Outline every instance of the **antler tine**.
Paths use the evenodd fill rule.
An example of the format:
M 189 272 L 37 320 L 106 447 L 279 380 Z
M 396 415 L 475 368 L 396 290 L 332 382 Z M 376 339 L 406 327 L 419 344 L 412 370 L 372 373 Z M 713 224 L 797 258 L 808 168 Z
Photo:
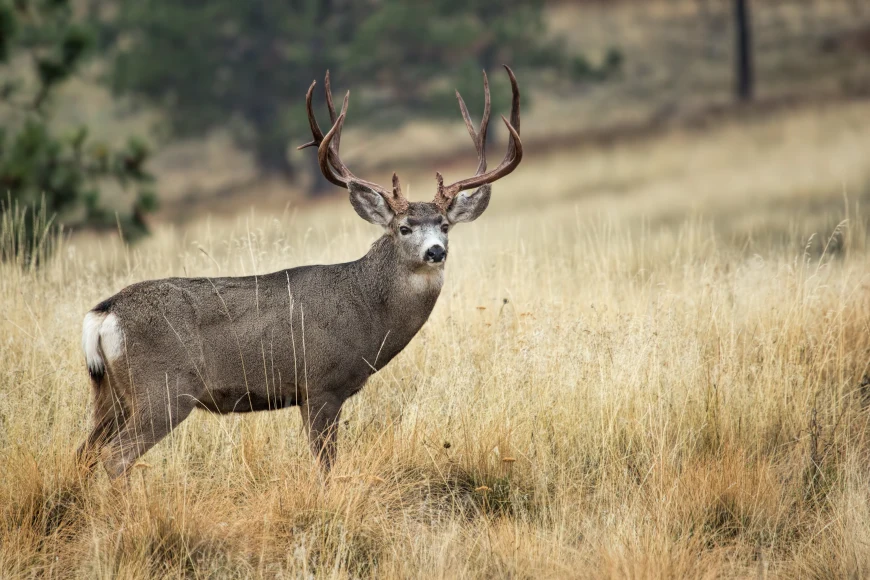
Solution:
M 397 174 L 394 172 L 392 176 L 392 196 L 385 196 L 385 199 L 395 213 L 400 214 L 407 212 L 409 205 L 409 203 L 402 192 L 400 182 Z
M 318 147 L 323 139 L 323 134 L 317 122 L 313 109 L 313 92 L 317 81 L 313 81 L 306 94 L 306 107 L 309 124 L 314 139 L 311 141 L 297 147 L 297 151 L 309 147 Z M 325 77 L 325 94 L 331 122 L 334 126 L 337 118 L 331 91 L 331 87 L 329 71 L 327 71 Z M 346 112 L 349 100 L 349 91 L 344 98 L 342 109 L 342 113 Z M 340 133 L 335 136 L 333 143 L 333 147 L 337 152 L 340 142 Z M 334 161 L 331 154 L 330 160 Z
M 330 77 L 330 73 L 327 69 L 325 76 L 324 88 L 326 101 L 330 116 L 330 121 L 333 125 L 337 121 L 337 116 L 332 97 L 331 88 Z
M 349 101 L 349 90 L 345 96 L 340 114 L 336 115 L 336 112 L 332 95 L 329 71 L 326 71 L 324 86 L 326 101 L 332 125 L 329 131 L 324 135 L 317 122 L 313 109 L 313 93 L 316 83 L 312 83 L 306 94 L 306 106 L 309 123 L 313 138 L 310 142 L 301 145 L 296 149 L 302 149 L 314 146 L 318 147 L 318 161 L 321 171 L 326 179 L 334 184 L 347 189 L 350 181 L 361 184 L 379 193 L 395 213 L 405 213 L 410 205 L 402 193 L 398 177 L 394 172 L 392 182 L 392 191 L 373 183 L 357 178 L 341 160 L 339 152 L 340 137 L 344 121 L 346 117 Z
M 316 81 L 313 81 L 306 94 L 306 106 L 309 125 L 313 136 L 313 140 L 297 147 L 297 150 L 301 150 L 308 147 L 318 147 L 324 136 L 316 120 L 313 110 L 312 104 L 313 96 L 313 92 L 316 85 Z
M 341 129 L 338 131 L 332 140 L 330 152 L 330 161 L 336 166 L 341 163 L 339 156 L 339 147 L 341 136 Z M 349 91 L 347 91 L 343 100 L 341 114 L 346 114 L 349 102 Z M 327 90 L 329 108 L 331 117 L 335 116 L 335 110 L 332 101 L 330 92 Z
M 397 173 L 394 172 L 392 176 L 392 193 L 394 197 L 400 198 L 404 197 L 401 188 L 400 182 Z
M 337 117 L 336 110 L 334 105 L 331 90 L 330 73 L 327 69 L 325 77 L 325 82 L 324 86 L 327 106 L 329 111 L 331 123 L 335 124 Z M 338 151 L 340 144 L 341 133 L 339 131 L 333 139 L 333 146 L 336 151 Z M 342 114 L 346 111 L 348 103 L 349 93 L 347 93 L 344 100 L 342 108 Z
M 335 184 L 347 189 L 350 181 L 356 182 L 372 189 L 380 194 L 395 214 L 406 213 L 409 203 L 402 193 L 398 176 L 394 172 L 392 180 L 393 187 L 391 192 L 377 184 L 357 178 L 341 160 L 337 150 L 334 146 L 334 141 L 340 135 L 346 115 L 347 95 L 345 101 L 345 106 L 330 130 L 323 138 L 318 148 L 318 160 L 321 171 L 328 180 Z
M 318 159 L 321 170 L 324 176 L 333 183 L 342 187 L 347 188 L 347 180 L 353 176 L 345 165 L 342 163 L 334 169 L 339 173 L 340 177 L 335 175 L 330 164 L 331 142 L 334 136 L 339 133 L 347 113 L 343 112 L 338 118 L 329 131 L 323 138 L 318 147 Z
M 512 93 L 511 122 L 501 116 L 510 134 L 509 144 L 504 158 L 497 168 L 492 171 L 486 172 L 485 146 L 486 132 L 489 117 L 490 103 L 487 78 L 484 74 L 485 94 L 485 110 L 479 133 L 475 133 L 464 102 L 457 90 L 457 95 L 464 121 L 478 151 L 479 161 L 478 169 L 475 175 L 469 178 L 458 181 L 448 186 L 443 186 L 443 178 L 437 172 L 438 187 L 434 201 L 442 211 L 446 211 L 453 198 L 461 191 L 478 187 L 491 183 L 511 173 L 522 162 L 523 150 L 519 134 L 520 120 L 520 95 L 517 81 L 511 69 L 505 65 L 511 83 Z
M 340 137 L 341 132 L 346 115 L 346 111 L 349 98 L 349 91 L 344 98 L 344 105 L 340 114 L 330 130 L 323 138 L 318 148 L 318 157 L 321 169 L 325 177 L 334 183 L 343 187 L 347 188 L 347 181 L 352 179 L 363 182 L 363 180 L 358 179 L 348 168 L 341 159 L 336 145 Z M 326 175 L 329 171 L 336 180 L 334 181 Z M 333 168 L 336 173 L 331 173 Z M 332 106 L 330 110 L 334 110 Z
M 484 107 L 484 111 L 478 132 L 476 133 L 464 100 L 457 89 L 456 95 L 465 124 L 475 146 L 479 159 L 479 163 L 476 175 L 484 173 L 486 169 L 486 154 L 485 149 L 488 126 L 491 108 L 491 102 L 487 75 L 485 71 L 483 73 L 484 95 L 485 99 Z
M 508 149 L 504 158 L 497 168 L 488 174 L 490 177 L 483 183 L 491 183 L 509 174 L 518 166 L 522 159 L 523 155 L 523 149 L 518 130 L 502 115 L 501 117 L 510 134 Z M 463 189 L 468 189 L 477 185 L 464 186 Z
M 513 72 L 508 66 L 504 65 L 510 80 L 512 91 L 512 95 L 511 116 L 510 123 L 516 131 L 519 136 L 520 128 L 520 94 L 517 80 Z M 517 146 L 522 147 L 518 137 L 516 141 L 512 138 L 509 142 L 508 149 L 506 153 L 505 160 L 516 155 Z
M 332 167 L 327 171 L 323 171 L 324 177 L 333 184 L 346 187 L 345 182 L 335 175 L 337 171 L 343 178 L 347 169 L 341 161 L 338 152 L 338 146 L 340 139 L 340 127 L 332 139 L 332 143 L 328 151 L 328 160 Z M 297 147 L 297 151 L 309 147 L 320 147 L 324 139 L 324 135 L 317 122 L 313 109 L 313 93 L 317 81 L 313 81 L 306 94 L 306 109 L 313 140 Z M 330 116 L 334 127 L 336 123 L 336 114 L 331 92 L 329 71 L 326 72 L 325 85 L 326 98 Z M 349 102 L 349 90 L 345 96 L 341 112 L 345 115 Z
M 327 134 L 323 136 L 318 145 L 318 159 L 321 171 L 324 177 L 330 182 L 343 188 L 347 188 L 347 180 L 352 176 L 346 166 L 341 163 L 337 153 L 333 151 L 330 145 L 332 139 L 338 131 L 340 132 L 346 113 L 343 112 Z M 338 160 L 338 164 L 334 163 Z

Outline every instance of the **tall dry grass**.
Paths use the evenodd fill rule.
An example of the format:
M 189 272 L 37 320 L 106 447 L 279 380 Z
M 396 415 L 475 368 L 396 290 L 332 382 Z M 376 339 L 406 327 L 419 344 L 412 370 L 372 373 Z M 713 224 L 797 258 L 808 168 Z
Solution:
M 132 249 L 107 238 L 74 237 L 58 240 L 53 257 L 37 269 L 7 262 L 0 269 L 0 577 L 442 577 L 634 577 L 864 577 L 870 574 L 870 409 L 870 231 L 866 211 L 866 156 L 854 154 L 854 123 L 835 124 L 835 135 L 791 134 L 788 143 L 771 140 L 772 126 L 818 128 L 806 118 L 775 119 L 764 125 L 721 129 L 703 137 L 674 136 L 636 150 L 591 154 L 594 164 L 534 158 L 515 176 L 498 185 L 490 212 L 475 224 L 454 230 L 446 286 L 431 319 L 405 351 L 348 403 L 341 428 L 339 462 L 325 484 L 308 454 L 297 410 L 222 418 L 198 412 L 144 458 L 126 483 L 81 476 L 73 462 L 73 450 L 86 433 L 88 382 L 79 343 L 81 315 L 97 301 L 136 280 L 173 275 L 235 275 L 359 257 L 376 234 L 342 203 L 269 216 L 245 215 L 235 220 L 201 219 L 187 230 L 159 227 L 152 238 Z M 569 194 L 597 168 L 600 179 L 625 184 L 621 194 L 580 199 Z M 532 202 L 534 177 L 556 165 L 564 177 Z M 792 147 L 820 171 L 793 168 L 781 148 Z M 741 144 L 765 142 L 752 164 Z M 826 168 L 842 178 L 817 181 Z M 690 150 L 692 167 L 677 170 Z M 715 170 L 705 182 L 698 169 Z

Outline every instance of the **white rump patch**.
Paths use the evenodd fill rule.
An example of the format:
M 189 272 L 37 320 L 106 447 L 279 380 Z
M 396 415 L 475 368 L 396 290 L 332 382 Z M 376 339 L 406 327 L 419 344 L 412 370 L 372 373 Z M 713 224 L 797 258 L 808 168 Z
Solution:
M 124 350 L 124 335 L 118 317 L 111 312 L 105 319 L 102 324 L 100 332 L 102 350 L 106 357 L 111 361 L 120 357 Z
M 92 376 L 100 376 L 106 372 L 106 362 L 104 356 L 111 361 L 119 357 L 123 351 L 124 336 L 116 315 L 96 312 L 88 312 L 84 319 L 83 325 L 82 344 L 88 369 Z

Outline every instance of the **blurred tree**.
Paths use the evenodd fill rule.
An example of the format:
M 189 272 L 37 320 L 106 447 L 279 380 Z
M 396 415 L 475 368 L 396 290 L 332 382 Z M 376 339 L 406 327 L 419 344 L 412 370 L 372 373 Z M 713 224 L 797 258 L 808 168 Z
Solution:
M 753 56 L 749 0 L 734 0 L 734 11 L 736 38 L 735 56 L 736 92 L 738 99 L 742 101 L 748 101 L 753 98 L 754 90 L 754 79 Z
M 229 129 L 239 144 L 253 152 L 261 169 L 293 178 L 295 172 L 287 157 L 288 147 L 308 140 L 303 95 L 313 79 L 320 80 L 328 67 L 341 85 L 362 89 L 354 100 L 354 123 L 394 124 L 406 118 L 411 110 L 439 116 L 457 114 L 451 87 L 458 86 L 470 100 L 483 97 L 479 71 L 506 62 L 516 67 L 556 67 L 572 78 L 601 78 L 620 67 L 620 53 L 612 51 L 603 65 L 596 67 L 581 57 L 570 57 L 559 42 L 547 40 L 541 0 L 434 0 L 422 3 L 409 0 L 291 0 L 284 2 L 220 0 L 118 0 L 118 12 L 106 25 L 108 44 L 117 47 L 110 78 L 116 93 L 136 95 L 166 111 L 171 133 L 178 137 L 199 136 L 217 128 Z M 501 99 L 511 91 L 494 90 L 493 97 Z
M 83 127 L 58 135 L 52 130 L 50 115 L 52 97 L 59 86 L 75 72 L 87 55 L 93 41 L 90 31 L 74 19 L 72 8 L 67 0 L 0 0 L 0 148 L 0 215 L 17 207 L 41 207 L 50 216 L 56 216 L 69 225 L 117 225 L 116 219 L 120 221 L 124 232 L 132 237 L 146 232 L 143 214 L 155 206 L 155 197 L 150 187 L 152 180 L 143 168 L 149 152 L 141 141 L 132 138 L 124 148 L 114 150 L 102 143 L 88 143 L 88 129 Z M 138 195 L 129 214 L 117 217 L 100 202 L 100 185 L 113 181 L 125 188 L 138 185 Z
M 377 110 L 392 117 L 405 116 L 410 111 L 452 119 L 457 113 L 453 90 L 457 88 L 468 102 L 483 102 L 483 89 L 480 79 L 481 70 L 493 71 L 504 62 L 516 69 L 554 70 L 571 80 L 601 80 L 621 68 L 621 53 L 611 49 L 601 65 L 594 66 L 582 55 L 572 55 L 565 48 L 561 39 L 553 39 L 547 34 L 543 0 L 435 0 L 423 3 L 412 0 L 380 0 L 377 10 L 369 11 L 359 25 L 346 66 L 355 73 L 354 78 L 369 79 L 380 91 L 383 101 Z M 493 87 L 493 107 L 509 107 L 510 90 Z M 489 79 L 495 84 L 508 83 L 502 74 Z
M 290 177 L 295 175 L 286 155 L 292 134 L 303 138 L 307 125 L 303 96 L 312 79 L 321 78 L 325 69 L 341 59 L 340 53 L 347 44 L 348 27 L 354 14 L 351 1 L 340 10 L 333 9 L 338 0 L 290 0 L 286 2 L 219 0 L 120 0 L 118 15 L 106 25 L 108 43 L 118 47 L 109 80 L 117 94 L 131 94 L 159 107 L 166 113 L 171 137 L 198 137 L 217 128 L 228 129 L 241 146 L 252 151 L 261 169 Z

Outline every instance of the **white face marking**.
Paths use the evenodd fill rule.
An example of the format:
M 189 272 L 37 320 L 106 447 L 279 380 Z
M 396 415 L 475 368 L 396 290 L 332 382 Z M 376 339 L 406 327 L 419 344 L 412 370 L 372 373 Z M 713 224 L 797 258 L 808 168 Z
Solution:
M 404 248 L 407 255 L 429 266 L 438 267 L 442 267 L 445 261 L 435 262 L 427 258 L 427 252 L 433 248 L 439 248 L 446 253 L 447 247 L 447 235 L 441 231 L 441 224 L 429 224 L 417 225 L 411 226 L 412 232 L 406 235 L 400 234 L 400 242 Z
M 410 213 L 407 217 L 401 215 L 395 224 L 397 237 L 397 245 L 405 261 L 410 262 L 412 268 L 424 267 L 428 269 L 439 270 L 443 268 L 446 260 L 448 248 L 448 230 L 449 224 L 445 216 L 432 205 L 431 207 L 422 207 Z
M 446 249 L 446 242 L 444 234 L 441 233 L 440 230 L 434 227 L 427 227 L 426 230 L 422 245 L 421 259 L 425 259 L 425 255 L 428 250 L 433 247 L 436 246 Z

